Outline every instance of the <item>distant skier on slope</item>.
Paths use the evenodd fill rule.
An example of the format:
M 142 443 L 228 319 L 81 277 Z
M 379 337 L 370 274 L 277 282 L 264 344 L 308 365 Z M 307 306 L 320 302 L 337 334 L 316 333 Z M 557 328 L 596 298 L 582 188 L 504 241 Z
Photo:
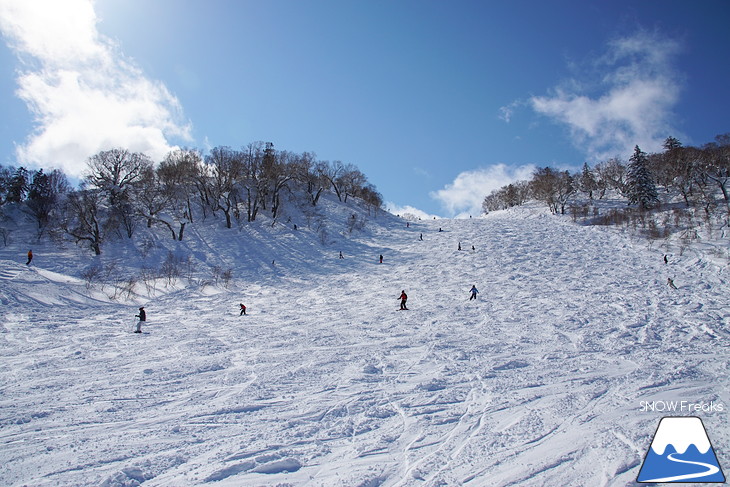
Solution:
M 673 279 L 672 278 L 668 278 L 667 281 L 667 285 L 673 289 L 678 289 L 674 283 Z
M 134 316 L 138 318 L 139 318 L 135 332 L 136 333 L 142 333 L 141 330 L 142 323 L 146 321 L 146 314 L 144 308 L 145 307 L 140 307 L 139 310 L 139 314 Z
M 33 255 L 32 250 L 29 250 L 27 254 L 28 259 L 26 263 L 26 265 L 30 265 L 31 262 L 33 258 Z
M 239 316 L 246 315 L 246 306 L 242 303 L 240 303 L 240 307 L 241 311 L 239 315 Z
M 469 299 L 469 300 L 476 299 L 479 292 L 475 286 L 472 286 L 471 290 L 470 291 L 471 295 Z
M 400 310 L 408 310 L 407 306 L 406 308 L 406 303 L 408 298 L 407 295 L 403 289 L 402 292 L 399 298 L 401 301 L 400 306 Z
M 383 264 L 381 263 L 383 263 L 383 256 L 381 253 L 379 256 L 379 263 Z

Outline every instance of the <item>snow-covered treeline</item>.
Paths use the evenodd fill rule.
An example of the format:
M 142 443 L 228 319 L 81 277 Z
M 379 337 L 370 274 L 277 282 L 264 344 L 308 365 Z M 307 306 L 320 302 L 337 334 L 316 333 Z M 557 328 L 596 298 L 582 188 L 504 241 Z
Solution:
M 36 222 L 39 239 L 45 234 L 86 243 L 99 256 L 106 241 L 116 238 L 132 238 L 140 225 L 163 227 L 173 239 L 183 240 L 186 225 L 213 216 L 223 215 L 226 227 L 231 228 L 236 221 L 254 222 L 263 211 L 275 220 L 282 215 L 282 206 L 289 202 L 316 207 L 323 193 L 332 191 L 342 203 L 355 196 L 373 212 L 382 207 L 382 197 L 361 171 L 351 164 L 317 160 L 314 154 L 276 151 L 271 143 L 255 142 L 239 150 L 221 146 L 213 148 L 206 156 L 196 149 L 179 149 L 171 152 L 157 166 L 146 155 L 119 148 L 101 152 L 89 158 L 80 189 L 72 190 L 65 175 L 57 170 L 47 174 L 42 169 L 32 173 L 23 168 L 0 168 L 0 226 L 5 245 L 9 234 L 17 223 L 9 220 L 21 211 Z
M 565 213 L 567 208 L 579 206 L 585 201 L 592 202 L 603 199 L 607 194 L 618 194 L 630 205 L 635 205 L 644 211 L 678 199 L 687 207 L 698 207 L 709 213 L 717 208 L 730 210 L 729 184 L 730 180 L 730 133 L 716 136 L 716 141 L 700 147 L 683 146 L 676 138 L 670 137 L 665 140 L 663 152 L 646 154 L 637 146 L 627 163 L 615 157 L 601 162 L 592 167 L 585 163 L 581 171 L 574 174 L 549 167 L 538 168 L 530 181 L 512 183 L 493 192 L 484 199 L 483 208 L 485 212 L 494 211 L 520 205 L 531 199 L 545 203 L 553 213 Z

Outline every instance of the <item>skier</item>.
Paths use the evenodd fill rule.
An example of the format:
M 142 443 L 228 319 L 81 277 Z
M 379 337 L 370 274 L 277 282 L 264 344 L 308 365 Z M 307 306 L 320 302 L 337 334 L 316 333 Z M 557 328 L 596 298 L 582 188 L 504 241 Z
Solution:
M 461 251 L 462 250 L 460 242 L 458 244 L 458 251 Z
M 240 307 L 241 311 L 239 316 L 244 315 L 246 315 L 246 306 L 242 303 L 241 302 Z
M 423 241 L 423 234 L 421 233 L 419 237 L 419 240 L 422 241 Z
M 672 278 L 668 278 L 667 281 L 667 285 L 673 289 L 678 289 L 675 285 L 673 280 Z
M 379 263 L 383 264 L 381 263 L 383 263 L 383 256 L 381 253 L 379 256 Z
M 470 291 L 471 292 L 471 296 L 469 299 L 469 300 L 476 299 L 479 292 L 475 286 L 473 286 Z
M 26 263 L 26 265 L 30 265 L 31 262 L 33 258 L 33 255 L 32 250 L 29 250 L 27 255 L 28 259 Z
M 145 307 L 140 307 L 139 310 L 139 314 L 134 316 L 138 318 L 139 318 L 135 332 L 136 333 L 142 333 L 141 330 L 142 323 L 146 321 L 146 314 L 144 308 Z
M 340 251 L 339 254 L 339 259 L 344 259 L 343 253 Z
M 401 300 L 400 306 L 400 310 L 408 310 L 408 308 L 406 306 L 406 302 L 408 298 L 407 295 L 403 289 L 399 299 Z
M 667 264 L 668 264 L 668 257 L 665 253 L 664 258 L 664 263 Z

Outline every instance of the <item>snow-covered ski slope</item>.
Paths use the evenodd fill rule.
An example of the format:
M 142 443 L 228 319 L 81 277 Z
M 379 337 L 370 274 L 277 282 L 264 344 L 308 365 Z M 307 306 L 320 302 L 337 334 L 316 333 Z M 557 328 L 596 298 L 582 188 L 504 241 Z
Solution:
M 279 239 L 292 253 L 273 265 L 263 256 L 241 271 L 232 288 L 178 289 L 149 300 L 119 303 L 86 291 L 82 281 L 64 276 L 56 263 L 53 272 L 7 260 L 0 261 L 2 320 L 0 332 L 0 484 L 7 486 L 354 486 L 632 486 L 661 416 L 694 415 L 702 417 L 721 465 L 730 470 L 728 347 L 730 340 L 730 287 L 725 270 L 674 255 L 668 264 L 644 242 L 602 227 L 583 227 L 536 210 L 516 210 L 468 220 L 423 221 L 409 225 L 393 219 L 341 244 L 346 258 L 338 259 L 339 248 L 316 249 L 287 234 Z M 723 411 L 644 411 L 643 404 L 653 401 L 725 406 Z M 149 322 L 141 335 L 131 333 L 137 304 L 145 304 Z M 401 289 L 409 294 L 409 311 L 397 311 Z M 472 284 L 480 290 L 478 301 L 468 301 Z M 238 302 L 248 305 L 248 316 L 239 316 Z M 211 259 L 227 252 L 198 250 Z M 677 291 L 665 284 L 673 276 Z

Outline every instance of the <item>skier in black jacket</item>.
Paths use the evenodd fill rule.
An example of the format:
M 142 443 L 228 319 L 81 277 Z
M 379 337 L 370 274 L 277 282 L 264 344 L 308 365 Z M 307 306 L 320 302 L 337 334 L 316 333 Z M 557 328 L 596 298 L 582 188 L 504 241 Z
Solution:
M 134 316 L 140 319 L 139 320 L 137 324 L 137 329 L 136 327 L 135 333 L 142 333 L 141 330 L 142 322 L 146 322 L 146 314 L 144 308 L 145 307 L 140 307 L 139 310 L 139 314 Z

